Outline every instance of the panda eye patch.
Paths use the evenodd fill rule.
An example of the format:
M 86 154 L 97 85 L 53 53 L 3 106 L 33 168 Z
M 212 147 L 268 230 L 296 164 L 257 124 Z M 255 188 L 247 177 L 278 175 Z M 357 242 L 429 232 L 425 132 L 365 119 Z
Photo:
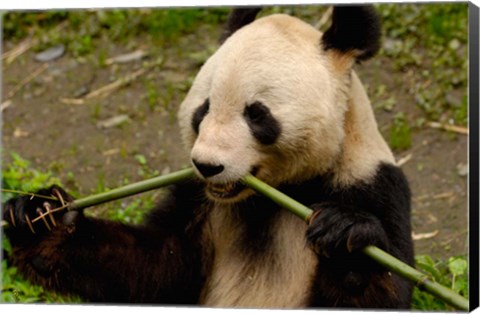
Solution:
M 243 114 L 250 129 L 253 136 L 261 143 L 265 145 L 270 145 L 274 143 L 280 134 L 281 130 L 280 124 L 271 113 L 268 107 L 260 102 L 254 102 L 254 103 L 245 107 Z
M 191 125 L 194 131 L 198 134 L 199 132 L 199 127 L 205 116 L 208 114 L 209 110 L 209 99 L 207 98 L 203 104 L 199 107 L 198 107 L 194 113 L 192 118 Z
M 256 102 L 246 107 L 245 110 L 244 114 L 248 120 L 249 119 L 252 122 L 256 123 L 260 123 L 262 119 L 266 117 L 269 113 L 269 112 L 268 108 L 261 103 L 260 102 Z

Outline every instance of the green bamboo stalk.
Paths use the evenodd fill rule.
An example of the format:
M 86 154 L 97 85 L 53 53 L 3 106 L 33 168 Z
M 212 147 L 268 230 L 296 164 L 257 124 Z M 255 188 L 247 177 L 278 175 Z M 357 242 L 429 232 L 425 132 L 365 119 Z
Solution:
M 122 187 L 111 190 L 106 192 L 93 195 L 83 198 L 75 200 L 67 207 L 71 210 L 76 209 L 80 209 L 89 207 L 111 201 L 152 190 L 184 181 L 194 176 L 194 172 L 193 168 L 188 168 L 165 175 L 130 184 Z
M 278 204 L 292 212 L 294 214 L 308 223 L 313 212 L 313 210 L 309 208 L 279 191 L 260 180 L 252 175 L 248 175 L 243 178 L 243 183 L 251 188 L 256 191 L 266 196 Z
M 418 287 L 427 291 L 431 294 L 458 309 L 469 311 L 469 301 L 451 290 L 437 283 L 430 280 L 427 275 L 422 273 L 375 246 L 367 246 L 362 252 L 386 268 L 402 277 L 415 282 Z M 243 179 L 243 183 L 258 192 L 268 197 L 278 204 L 309 223 L 313 210 L 296 201 L 253 176 L 249 175 Z
M 165 175 L 141 181 L 101 193 L 74 200 L 67 207 L 68 210 L 78 210 L 123 198 L 152 190 L 170 185 L 184 181 L 195 176 L 193 168 L 187 168 L 182 170 Z M 0 223 L 0 227 L 4 228 L 8 228 L 9 226 L 8 222 L 3 219 Z M 27 193 L 31 196 L 35 194 Z
M 410 266 L 400 261 L 391 255 L 374 246 L 368 246 L 362 251 L 367 255 L 380 264 L 401 276 L 416 283 L 417 287 L 426 291 L 454 307 L 465 311 L 469 311 L 469 301 L 463 297 L 451 290 L 429 279 L 429 277 Z

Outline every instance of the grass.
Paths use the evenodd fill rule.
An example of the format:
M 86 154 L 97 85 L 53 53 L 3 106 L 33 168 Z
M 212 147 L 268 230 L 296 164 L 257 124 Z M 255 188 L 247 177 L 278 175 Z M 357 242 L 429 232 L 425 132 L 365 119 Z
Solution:
M 415 105 L 422 110 L 425 119 L 464 126 L 467 126 L 467 103 L 466 99 L 468 82 L 468 3 L 414 4 L 400 4 L 378 4 L 377 8 L 382 18 L 382 27 L 384 31 L 384 44 L 380 55 L 392 60 L 396 71 L 406 73 L 408 78 L 402 83 L 409 89 L 409 93 L 415 97 Z
M 147 92 L 146 95 L 148 105 L 151 111 L 154 111 L 157 106 L 158 106 L 159 102 L 160 93 L 159 92 L 155 85 L 155 84 L 152 80 L 148 80 L 146 83 Z
M 11 153 L 12 160 L 10 164 L 2 166 L 2 188 L 5 189 L 20 191 L 34 191 L 47 186 L 60 183 L 59 179 L 52 176 L 52 172 L 42 172 L 31 168 L 30 162 L 24 159 L 16 153 Z M 3 193 L 1 198 L 4 200 L 16 196 L 11 193 Z
M 156 44 L 162 46 L 170 44 L 185 34 L 193 32 L 201 24 L 217 24 L 225 20 L 228 10 L 219 8 L 206 10 L 202 9 L 146 9 L 116 10 L 118 9 L 62 11 L 49 11 L 37 13 L 25 12 L 9 12 L 4 15 L 3 30 L 5 39 L 14 42 L 18 42 L 28 36 L 33 36 L 38 41 L 34 49 L 39 50 L 62 42 L 76 56 L 86 55 L 93 51 L 95 41 L 103 36 L 114 42 L 126 43 L 135 41 L 135 37 L 146 34 Z M 58 24 L 62 24 L 61 31 Z
M 35 302 L 50 303 L 77 303 L 81 300 L 77 297 L 67 296 L 63 296 L 47 291 L 41 287 L 32 284 L 24 280 L 15 267 L 9 267 L 5 259 L 1 261 L 2 267 L 0 286 L 0 303 L 31 303 Z M 60 180 L 52 176 L 52 172 L 43 172 L 33 169 L 28 161 L 20 157 L 18 154 L 12 153 L 11 155 L 12 159 L 11 163 L 2 167 L 2 188 L 17 191 L 35 191 L 41 188 L 55 184 L 59 184 Z M 2 248 L 7 254 L 11 254 L 11 247 L 6 237 L 2 236 Z M 16 195 L 16 194 L 8 192 L 2 192 L 2 202 Z
M 405 116 L 402 112 L 398 112 L 395 116 L 392 124 L 390 128 L 389 137 L 389 144 L 392 149 L 397 151 L 406 150 L 410 148 L 412 144 L 412 134 L 410 126 Z
M 468 264 L 466 256 L 459 256 L 451 257 L 446 260 L 433 260 L 429 255 L 417 255 L 415 259 L 416 263 L 416 268 L 424 273 L 429 275 L 433 280 L 444 286 L 449 288 L 468 299 Z M 422 309 L 431 311 L 456 310 L 444 302 L 417 288 L 415 288 L 413 296 L 412 307 L 414 309 Z

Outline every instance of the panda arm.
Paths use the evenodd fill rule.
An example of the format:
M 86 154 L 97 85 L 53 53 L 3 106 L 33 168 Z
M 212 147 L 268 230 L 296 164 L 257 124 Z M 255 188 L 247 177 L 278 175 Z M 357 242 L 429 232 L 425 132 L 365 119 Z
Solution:
M 405 256 L 401 254 L 410 244 L 410 191 L 406 179 L 401 170 L 393 165 L 382 163 L 377 168 L 373 181 L 368 183 L 362 183 L 348 187 L 331 189 L 327 197 L 319 202 L 311 205 L 315 212 L 307 236 L 309 240 L 322 255 L 329 256 L 337 252 L 341 253 L 357 251 L 368 245 L 375 245 L 394 254 L 399 254 L 400 259 Z
M 23 219 L 27 213 L 34 217 L 31 208 L 39 208 L 34 199 L 21 197 L 10 200 L 4 205 L 4 217 L 8 220 L 14 217 L 16 226 L 5 231 L 12 245 L 12 254 L 7 258 L 30 281 L 61 293 L 75 294 L 93 302 L 134 302 L 178 304 L 193 303 L 197 300 L 201 282 L 199 248 L 195 227 L 191 225 L 194 209 L 191 201 L 193 194 L 198 192 L 193 183 L 174 187 L 164 201 L 155 208 L 147 218 L 145 224 L 138 226 L 131 226 L 111 221 L 87 217 L 79 212 L 70 212 L 60 217 L 56 215 L 56 225 L 50 232 L 43 224 L 35 223 L 33 234 Z M 65 199 L 70 197 L 58 187 L 53 187 L 63 194 Z M 60 205 L 52 203 L 52 207 Z
M 376 245 L 408 264 L 413 265 L 413 246 L 411 238 L 410 215 L 410 193 L 407 182 L 401 170 L 393 165 L 381 164 L 378 168 L 374 182 L 367 184 L 363 184 L 330 194 L 329 200 L 312 205 L 317 210 L 307 232 L 307 239 L 319 258 L 319 266 L 314 280 L 311 298 L 311 306 L 379 308 L 410 308 L 412 283 L 392 273 L 359 251 L 368 245 Z

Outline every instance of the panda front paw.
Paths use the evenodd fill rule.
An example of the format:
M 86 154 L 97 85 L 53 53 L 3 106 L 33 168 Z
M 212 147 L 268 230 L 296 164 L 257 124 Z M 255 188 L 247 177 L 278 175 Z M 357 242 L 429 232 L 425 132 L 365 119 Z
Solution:
M 75 199 L 58 186 L 54 185 L 49 188 L 40 190 L 33 194 L 33 196 L 28 195 L 15 197 L 7 201 L 3 207 L 3 218 L 8 222 L 9 226 L 6 231 L 8 237 L 12 240 L 16 238 L 23 239 L 27 239 L 33 236 L 39 236 L 59 227 L 70 227 L 75 224 L 80 212 L 76 211 L 68 212 L 67 205 Z
M 314 212 L 306 233 L 307 241 L 313 250 L 320 256 L 329 258 L 359 251 L 369 245 L 374 245 L 384 249 L 388 248 L 387 236 L 378 218 L 371 214 L 363 211 L 355 211 L 355 209 L 344 209 L 334 204 L 327 203 L 313 205 Z

